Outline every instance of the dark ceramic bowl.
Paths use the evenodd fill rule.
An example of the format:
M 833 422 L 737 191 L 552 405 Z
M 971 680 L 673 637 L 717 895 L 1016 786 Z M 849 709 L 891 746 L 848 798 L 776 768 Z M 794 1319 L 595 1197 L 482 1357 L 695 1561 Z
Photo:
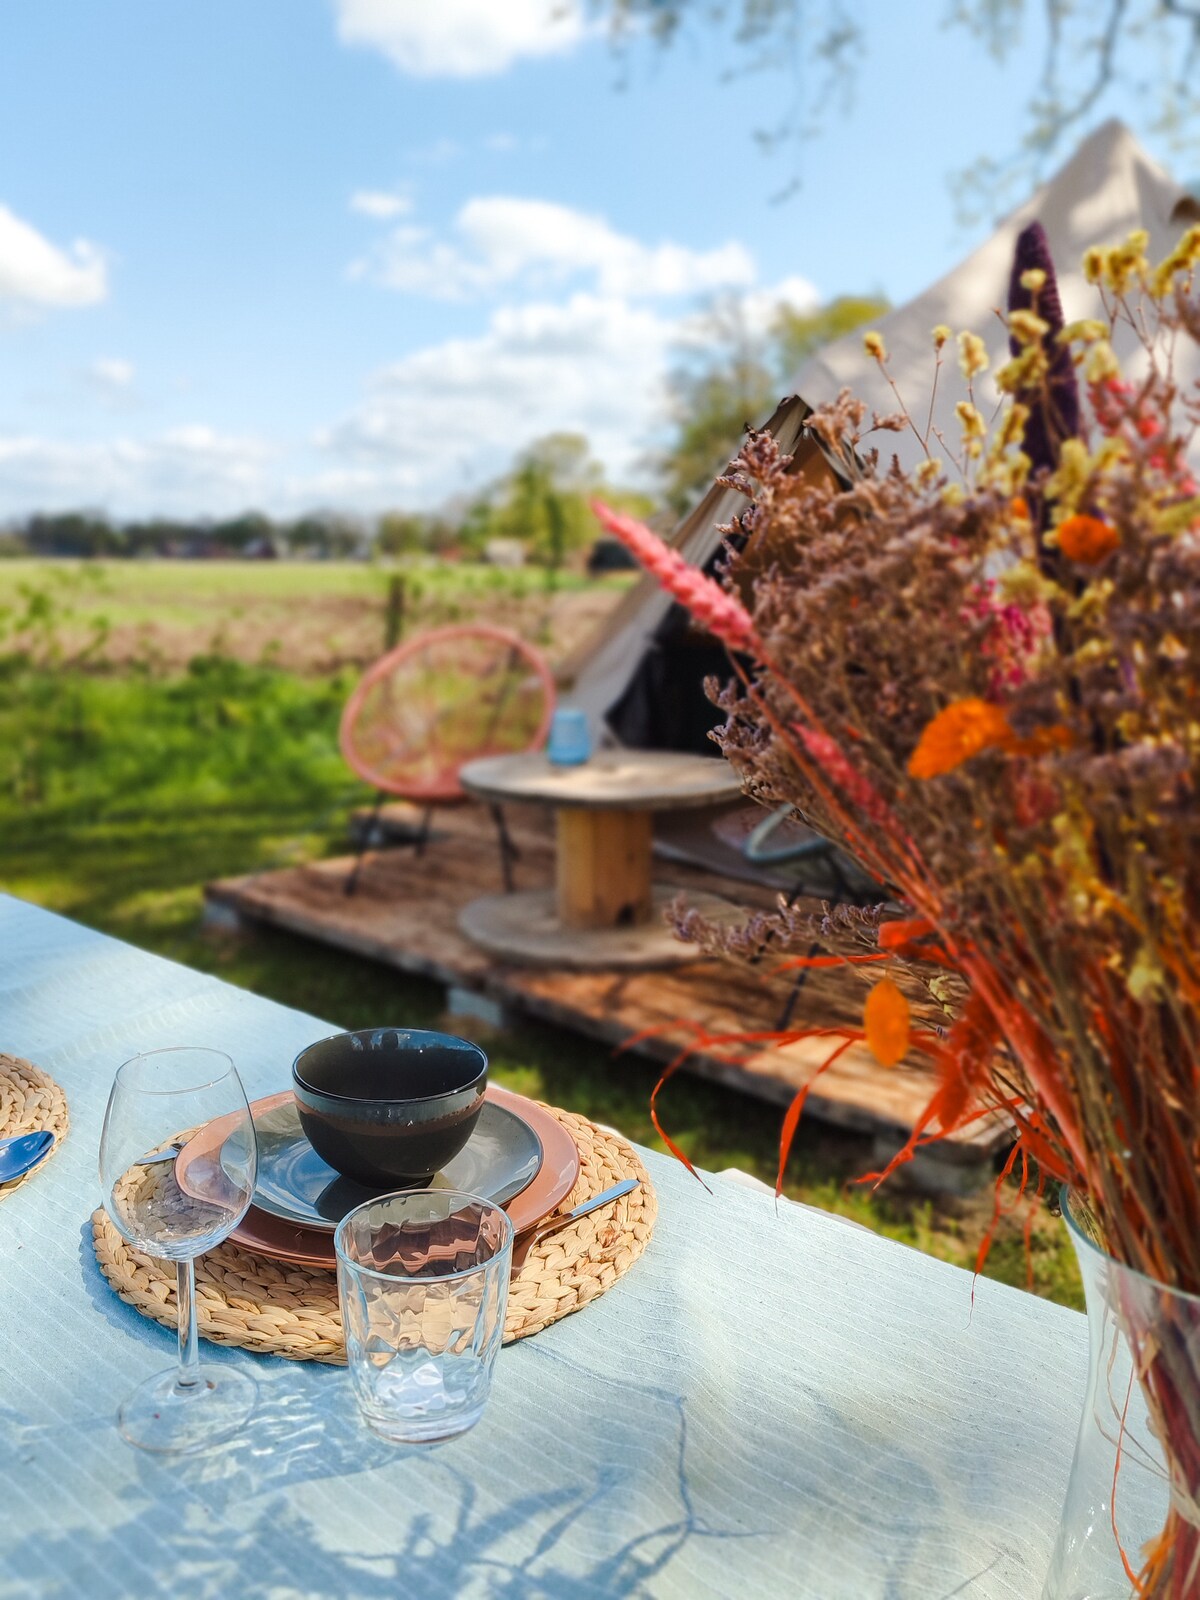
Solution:
M 389 1028 L 343 1033 L 315 1043 L 301 1052 L 292 1066 L 293 1085 L 301 1127 L 315 1150 L 333 1169 L 365 1185 L 388 1188 L 424 1185 L 466 1145 L 482 1107 L 487 1079 L 487 1057 L 477 1045 L 463 1039 L 436 1032 Z

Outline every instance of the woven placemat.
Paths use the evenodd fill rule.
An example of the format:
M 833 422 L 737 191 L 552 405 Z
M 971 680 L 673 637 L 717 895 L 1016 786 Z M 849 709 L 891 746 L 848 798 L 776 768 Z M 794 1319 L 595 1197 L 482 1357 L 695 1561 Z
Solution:
M 564 1212 L 626 1177 L 639 1177 L 640 1186 L 617 1202 L 558 1230 L 537 1244 L 510 1285 L 505 1328 L 505 1343 L 529 1336 L 589 1303 L 608 1289 L 633 1265 L 649 1241 L 658 1209 L 655 1194 L 644 1168 L 628 1141 L 578 1115 L 547 1106 L 574 1137 L 582 1159 L 579 1180 L 561 1208 Z M 280 1263 L 226 1241 L 196 1261 L 198 1333 L 210 1341 L 294 1359 L 344 1364 L 345 1356 L 335 1271 Z M 146 1256 L 127 1244 L 101 1208 L 92 1215 L 93 1241 L 99 1268 L 120 1297 L 144 1315 L 174 1329 L 177 1320 L 175 1264 Z
M 69 1128 L 69 1117 L 65 1094 L 58 1084 L 45 1072 L 24 1059 L 0 1053 L 0 1137 L 49 1130 L 55 1134 L 55 1142 L 48 1156 L 27 1174 L 0 1185 L 0 1200 L 41 1171 L 47 1161 L 53 1157 Z

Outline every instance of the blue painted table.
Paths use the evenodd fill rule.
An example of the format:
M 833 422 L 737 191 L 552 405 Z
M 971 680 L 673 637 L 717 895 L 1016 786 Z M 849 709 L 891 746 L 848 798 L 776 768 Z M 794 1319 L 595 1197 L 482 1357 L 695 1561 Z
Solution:
M 114 1068 L 136 1050 L 184 1042 L 232 1052 L 253 1096 L 286 1086 L 291 1058 L 327 1025 L 0 895 L 0 1047 L 47 1068 L 69 1095 L 72 1132 L 47 1167 L 0 1205 L 0 1597 L 169 1596 L 185 1600 L 391 1600 L 391 1596 L 776 1597 L 798 1600 L 1037 1600 L 1070 1462 L 1087 1358 L 1083 1317 L 983 1280 L 972 1304 L 970 1275 L 812 1211 L 717 1180 L 711 1197 L 670 1160 L 642 1151 L 660 1196 L 658 1229 L 645 1256 L 615 1288 L 581 1313 L 502 1353 L 488 1414 L 472 1434 L 432 1452 L 394 1450 L 358 1425 L 344 1371 L 217 1350 L 214 1359 L 249 1363 L 260 1385 L 260 1411 L 244 1436 L 206 1455 L 163 1462 L 126 1448 L 112 1423 L 115 1404 L 141 1378 L 173 1360 L 173 1336 L 125 1307 L 108 1289 L 93 1260 L 88 1217 L 100 1198 L 95 1156 Z

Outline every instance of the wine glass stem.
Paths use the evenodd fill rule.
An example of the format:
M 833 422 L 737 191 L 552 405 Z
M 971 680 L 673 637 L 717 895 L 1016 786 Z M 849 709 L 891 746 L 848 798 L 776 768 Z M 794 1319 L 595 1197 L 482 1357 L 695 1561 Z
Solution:
M 179 1363 L 177 1389 L 192 1389 L 200 1383 L 195 1306 L 194 1260 L 190 1258 L 177 1262 L 178 1339 Z

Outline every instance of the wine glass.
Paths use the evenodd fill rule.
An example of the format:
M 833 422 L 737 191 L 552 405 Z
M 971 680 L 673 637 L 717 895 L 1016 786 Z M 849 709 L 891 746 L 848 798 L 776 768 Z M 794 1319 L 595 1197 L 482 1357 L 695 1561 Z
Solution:
M 179 1350 L 178 1366 L 147 1381 L 125 1400 L 118 1413 L 118 1427 L 128 1442 L 151 1451 L 188 1451 L 213 1443 L 240 1429 L 253 1409 L 256 1393 L 254 1381 L 236 1368 L 198 1362 L 193 1259 L 223 1240 L 245 1215 L 254 1192 L 257 1154 L 253 1122 L 242 1084 L 231 1058 L 213 1049 L 179 1047 L 155 1050 L 135 1056 L 118 1068 L 107 1107 L 100 1144 L 100 1172 L 106 1210 L 124 1238 L 145 1253 L 177 1263 Z M 212 1157 L 191 1162 L 180 1184 L 174 1167 L 179 1135 L 220 1118 L 227 1134 Z

